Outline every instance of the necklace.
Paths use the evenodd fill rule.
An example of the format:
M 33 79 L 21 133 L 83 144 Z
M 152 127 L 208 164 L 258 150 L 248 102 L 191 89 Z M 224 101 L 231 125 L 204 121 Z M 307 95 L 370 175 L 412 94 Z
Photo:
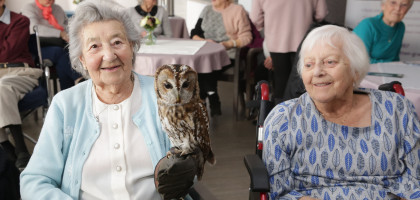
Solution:
M 105 106 L 104 107 L 99 113 L 95 114 L 96 112 L 96 107 L 95 102 L 100 101 L 97 95 L 96 89 L 96 85 L 94 83 L 93 85 L 93 91 L 91 92 L 95 92 L 97 98 L 92 102 L 94 102 L 93 107 L 93 111 L 95 120 L 98 122 L 99 122 L 99 118 L 100 114 L 101 114 L 106 110 L 107 110 L 110 105 L 115 105 L 116 103 L 116 99 L 114 102 L 115 103 L 107 104 L 104 103 Z M 132 84 L 130 92 L 131 91 L 134 89 L 134 77 L 133 73 L 131 73 L 130 78 Z M 116 94 L 113 94 L 115 95 L 111 98 L 111 101 L 112 103 L 114 99 Z M 131 95 L 131 92 L 130 93 Z
M 97 122 L 99 122 L 99 115 L 105 111 L 105 109 L 106 111 L 109 106 L 110 105 L 108 105 L 104 106 L 104 107 L 100 112 L 95 115 L 94 116 Z M 96 113 L 96 110 L 94 105 L 94 113 Z

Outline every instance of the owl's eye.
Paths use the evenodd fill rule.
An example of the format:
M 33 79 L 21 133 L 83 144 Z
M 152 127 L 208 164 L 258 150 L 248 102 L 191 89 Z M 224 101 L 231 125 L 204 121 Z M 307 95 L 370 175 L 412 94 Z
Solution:
M 187 81 L 182 84 L 182 88 L 188 88 L 190 83 L 191 82 Z
M 172 89 L 172 85 L 170 83 L 166 82 L 165 84 L 164 82 L 164 87 L 167 89 Z

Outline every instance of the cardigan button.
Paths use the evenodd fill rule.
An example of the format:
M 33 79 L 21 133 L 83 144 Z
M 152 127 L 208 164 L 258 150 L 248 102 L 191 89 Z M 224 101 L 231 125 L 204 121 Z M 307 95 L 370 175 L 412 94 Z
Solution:
M 119 149 L 120 145 L 117 143 L 115 144 L 114 145 L 114 149 Z
M 112 126 L 112 128 L 117 129 L 118 128 L 118 124 L 116 123 L 115 122 Z

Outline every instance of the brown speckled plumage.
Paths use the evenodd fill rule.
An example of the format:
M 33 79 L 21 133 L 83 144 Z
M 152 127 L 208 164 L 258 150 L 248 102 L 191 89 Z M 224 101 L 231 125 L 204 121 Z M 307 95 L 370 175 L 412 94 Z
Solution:
M 174 147 L 178 147 L 183 155 L 191 153 L 198 147 L 201 151 L 203 155 L 197 155 L 198 172 L 197 175 L 199 181 L 202 177 L 205 163 L 207 161 L 211 164 L 215 164 L 215 158 L 210 146 L 209 129 L 209 119 L 206 107 L 199 96 L 199 90 L 197 74 L 193 69 L 186 65 L 164 65 L 157 69 L 155 77 L 155 89 L 157 96 L 158 111 L 163 128 L 167 133 Z

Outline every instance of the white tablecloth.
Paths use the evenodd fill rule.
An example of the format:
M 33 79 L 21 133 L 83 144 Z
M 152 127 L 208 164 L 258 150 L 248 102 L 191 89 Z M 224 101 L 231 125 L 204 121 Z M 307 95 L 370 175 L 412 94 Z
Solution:
M 136 55 L 136 60 L 134 64 L 134 71 L 140 74 L 145 75 L 154 76 L 156 69 L 165 64 L 183 64 L 188 65 L 194 69 L 198 73 L 209 73 L 222 68 L 222 67 L 230 64 L 230 59 L 223 45 L 217 43 L 201 41 L 195 41 L 188 39 L 182 39 L 162 40 L 158 39 L 156 45 L 148 46 L 144 45 Z M 196 49 L 198 49 L 196 53 L 192 54 L 193 48 L 186 48 L 187 46 L 193 44 Z M 140 51 L 157 52 L 155 53 L 141 53 Z M 189 53 L 186 49 L 192 50 Z M 168 49 L 173 49 L 173 51 L 169 51 Z M 198 46 L 202 45 L 202 47 Z
M 138 52 L 138 53 L 151 54 L 172 54 L 189 55 L 193 55 L 199 50 L 203 47 L 206 42 L 207 41 L 185 40 L 168 40 L 158 39 L 154 45 L 148 45 L 142 44 Z
M 405 92 L 405 96 L 413 103 L 416 109 L 417 114 L 420 114 L 420 67 L 419 62 L 391 62 L 387 63 L 383 63 L 371 64 L 369 72 L 377 72 L 390 73 L 403 74 L 403 78 L 397 78 L 378 76 L 371 76 L 367 75 L 360 85 L 362 87 L 373 88 L 377 89 L 379 85 L 390 82 L 394 81 L 398 81 L 402 83 L 403 88 Z

